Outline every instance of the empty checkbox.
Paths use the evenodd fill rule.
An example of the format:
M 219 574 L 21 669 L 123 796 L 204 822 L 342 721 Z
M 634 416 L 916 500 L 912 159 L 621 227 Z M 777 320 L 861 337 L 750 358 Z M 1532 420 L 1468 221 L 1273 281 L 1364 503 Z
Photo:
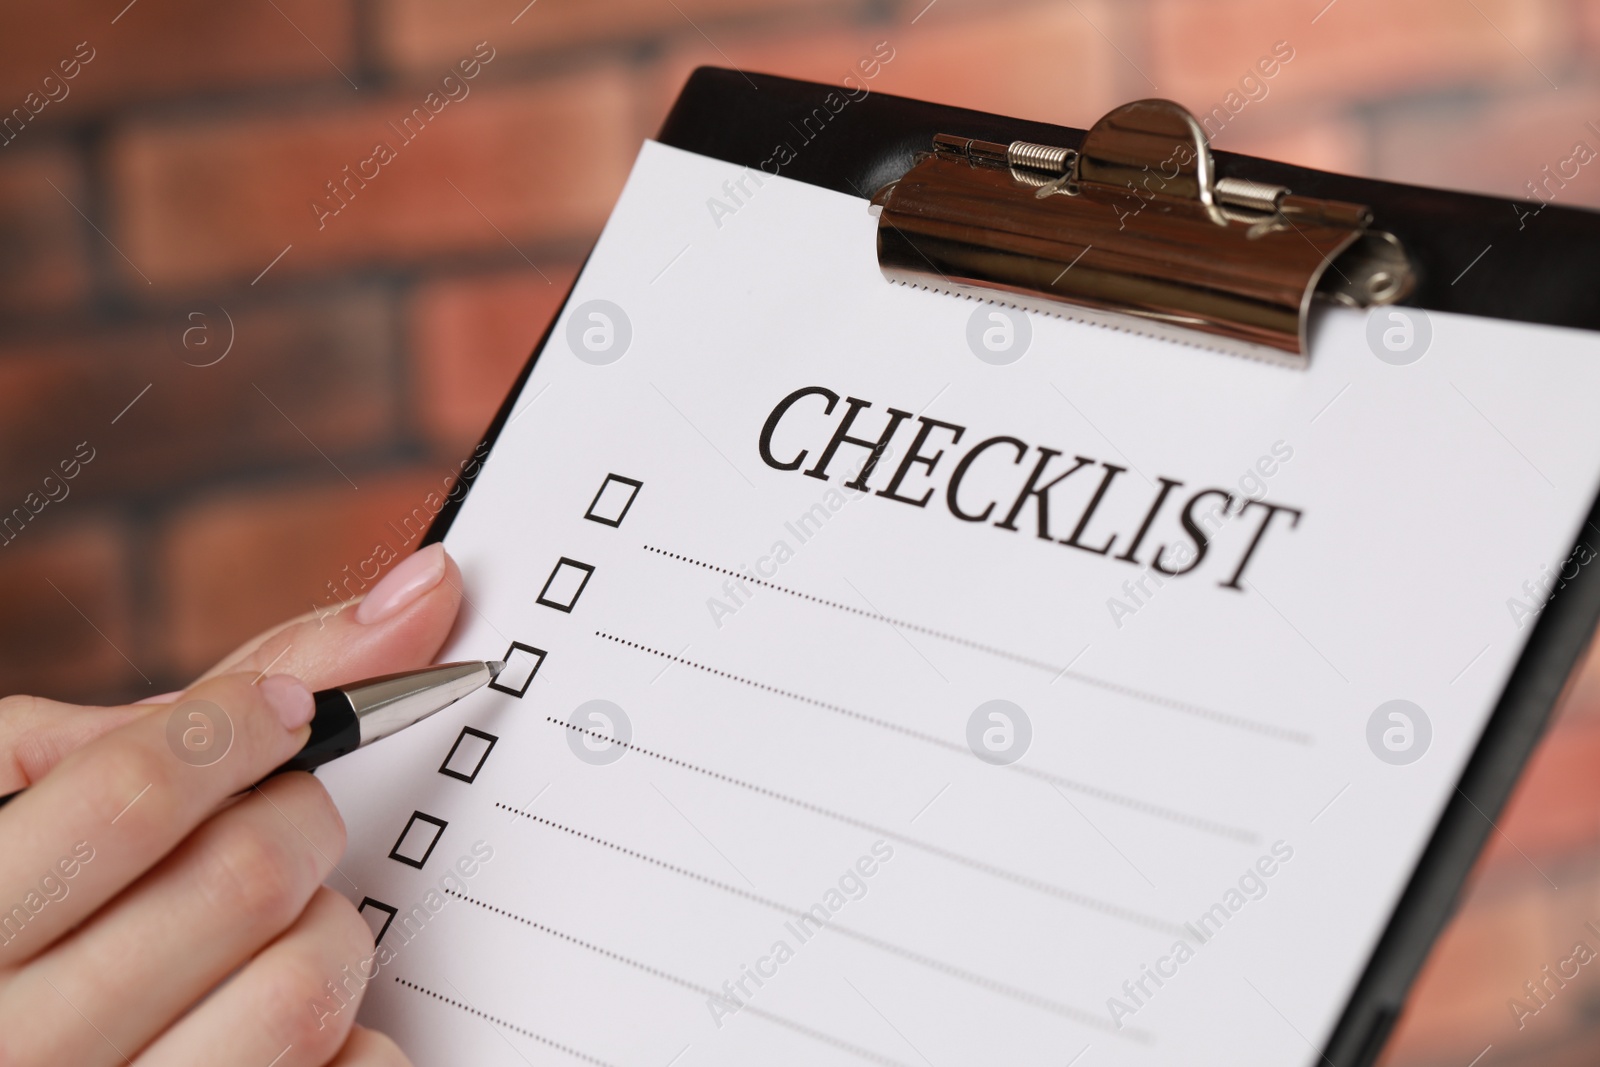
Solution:
M 456 778 L 469 784 L 473 782 L 482 768 L 498 739 L 496 736 L 470 727 L 464 727 L 440 768 L 439 773 Z
M 520 698 L 524 695 L 546 656 L 546 651 L 514 641 L 502 658 L 505 666 L 496 678 L 489 683 L 489 688 Z
M 447 826 L 446 822 L 415 810 L 388 856 L 393 859 L 419 869 L 423 868 Z
M 595 570 L 594 566 L 561 556 L 537 599 L 536 603 L 565 612 L 571 612 L 588 581 Z
M 366 921 L 371 930 L 375 945 L 380 944 L 397 913 L 397 909 L 367 896 L 358 907 L 358 912 Z
M 619 527 L 642 486 L 642 482 L 612 473 L 608 475 L 585 514 L 584 518 L 613 527 Z

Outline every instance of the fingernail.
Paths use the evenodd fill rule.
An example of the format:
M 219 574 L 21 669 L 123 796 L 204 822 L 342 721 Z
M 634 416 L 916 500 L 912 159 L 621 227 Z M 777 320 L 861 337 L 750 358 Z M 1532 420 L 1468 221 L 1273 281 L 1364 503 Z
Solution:
M 267 677 L 258 684 L 265 699 L 286 730 L 296 730 L 310 722 L 314 713 L 314 701 L 311 693 L 301 681 L 293 676 L 280 674 Z
M 436 543 L 420 550 L 397 565 L 368 593 L 358 606 L 355 615 L 356 621 L 363 624 L 371 624 L 383 621 L 398 613 L 440 582 L 445 574 L 446 555 L 442 544 Z
M 155 696 L 148 697 L 134 702 L 136 706 L 141 705 L 167 703 L 172 702 L 183 695 L 184 691 L 178 690 Z

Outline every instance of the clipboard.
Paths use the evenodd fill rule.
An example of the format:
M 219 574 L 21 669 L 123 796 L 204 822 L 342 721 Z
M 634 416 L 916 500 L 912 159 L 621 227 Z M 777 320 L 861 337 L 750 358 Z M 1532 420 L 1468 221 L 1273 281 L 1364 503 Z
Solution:
M 1523 205 L 1493 198 L 1336 175 L 1217 151 L 1214 177 L 1245 187 L 1280 187 L 1300 196 L 1359 206 L 1403 249 L 1408 277 L 1392 296 L 1401 306 L 1600 331 L 1600 306 L 1582 280 L 1600 275 L 1600 213 L 1551 206 L 1530 221 Z M 1375 1061 L 1401 1010 L 1408 989 L 1455 906 L 1461 887 L 1600 619 L 1600 579 L 1585 567 L 1556 590 L 1544 608 L 1475 749 L 1321 1057 L 1332 1067 L 1362 1067 Z M 1003 147 L 1021 143 L 1073 152 L 1082 150 L 1087 132 L 872 93 L 838 114 L 824 134 L 782 166 L 782 176 L 862 198 L 892 186 L 935 150 L 941 135 Z M 665 145 L 756 170 L 773 160 L 774 146 L 796 138 L 833 86 L 704 67 L 691 76 L 657 137 Z M 443 540 L 481 469 L 469 464 L 424 541 Z M 512 404 L 534 368 L 530 360 L 488 429 L 477 456 L 492 446 L 513 415 Z M 1589 509 L 1588 522 L 1600 528 L 1600 498 Z M 553 322 L 534 351 L 542 351 L 555 328 Z

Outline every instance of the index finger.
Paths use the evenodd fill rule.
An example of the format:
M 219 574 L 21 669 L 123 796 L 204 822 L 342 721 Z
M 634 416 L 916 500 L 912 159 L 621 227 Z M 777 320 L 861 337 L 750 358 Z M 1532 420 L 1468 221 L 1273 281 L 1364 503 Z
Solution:
M 0 813 L 0 968 L 11 968 L 32 958 L 158 862 L 226 798 L 258 781 L 300 749 L 308 738 L 313 706 L 311 693 L 295 678 L 278 674 L 253 685 L 249 674 L 214 678 L 191 689 L 183 701 L 159 712 L 143 715 L 79 749 Z

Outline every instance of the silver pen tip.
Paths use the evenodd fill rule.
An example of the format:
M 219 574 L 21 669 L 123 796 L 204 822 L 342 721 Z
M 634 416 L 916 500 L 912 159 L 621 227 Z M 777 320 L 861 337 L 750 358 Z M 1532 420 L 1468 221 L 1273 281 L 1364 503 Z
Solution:
M 505 668 L 507 664 L 503 661 L 486 661 L 486 665 L 491 673 L 491 680 L 495 679 Z

